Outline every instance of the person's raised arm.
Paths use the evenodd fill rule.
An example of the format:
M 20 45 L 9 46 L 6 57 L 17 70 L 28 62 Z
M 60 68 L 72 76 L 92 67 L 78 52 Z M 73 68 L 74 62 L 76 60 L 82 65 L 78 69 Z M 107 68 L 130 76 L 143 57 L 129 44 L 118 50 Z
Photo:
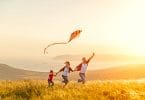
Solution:
M 90 58 L 86 61 L 89 63 L 91 59 L 95 56 L 95 54 L 94 52 L 91 57 L 88 57 Z

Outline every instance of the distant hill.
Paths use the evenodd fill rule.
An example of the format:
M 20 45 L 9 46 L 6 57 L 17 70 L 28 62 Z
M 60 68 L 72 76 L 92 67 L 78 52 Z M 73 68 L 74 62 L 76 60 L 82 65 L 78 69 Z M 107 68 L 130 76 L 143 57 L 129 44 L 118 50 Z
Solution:
M 135 62 L 140 61 L 145 61 L 145 58 L 143 57 L 135 56 L 121 55 L 115 54 L 117 55 L 113 54 L 115 55 L 107 54 L 96 54 L 96 57 L 95 55 L 94 60 L 99 61 L 97 62 L 102 61 L 108 61 L 106 62 L 111 61 L 137 61 Z M 83 57 L 85 56 L 86 58 L 90 56 L 91 55 L 60 55 L 52 58 L 55 60 L 59 60 L 62 61 L 67 60 L 76 61 L 80 61 L 82 58 Z
M 78 61 L 80 61 L 82 57 L 81 55 L 60 55 L 52 58 L 55 60 L 59 60 L 63 61 L 68 59 L 72 61 L 80 60 Z
M 116 80 L 121 79 L 136 79 L 145 78 L 145 64 L 140 64 L 136 65 L 129 65 L 123 66 L 112 68 L 104 69 L 100 70 L 88 71 L 87 74 L 87 80 L 111 80 L 118 79 Z M 4 64 L 0 64 L 0 80 L 12 80 L 29 79 L 47 79 L 48 73 L 44 72 L 26 71 L 28 70 L 17 69 Z M 70 78 L 72 80 L 76 80 L 80 77 L 78 77 L 78 72 L 74 72 L 76 73 L 71 73 Z M 54 79 L 59 80 L 60 80 L 61 76 L 62 75 L 59 75 Z
M 87 76 L 88 74 L 88 79 L 92 80 L 101 79 L 108 79 L 106 80 L 111 79 L 111 80 L 116 79 L 136 79 L 145 78 L 145 64 L 135 64 L 137 65 L 133 64 L 135 65 L 129 65 L 117 67 L 105 69 L 104 70 L 88 71 Z M 94 77 L 91 77 L 92 76 Z
M 9 66 L 5 64 L 0 64 L 0 80 L 12 80 L 27 79 L 32 79 L 30 78 L 35 79 L 45 79 L 47 74 L 46 73 L 38 72 L 30 71 L 19 69 L 14 68 Z

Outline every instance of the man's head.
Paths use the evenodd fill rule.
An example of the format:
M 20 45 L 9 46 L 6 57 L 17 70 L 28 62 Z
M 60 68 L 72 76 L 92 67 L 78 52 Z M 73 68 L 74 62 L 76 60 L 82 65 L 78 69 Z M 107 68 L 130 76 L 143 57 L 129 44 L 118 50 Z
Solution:
M 68 61 L 67 61 L 63 64 L 65 64 L 65 66 L 69 67 L 70 66 L 70 62 Z
M 86 61 L 86 57 L 83 57 L 82 59 L 82 63 L 86 63 L 87 59 Z

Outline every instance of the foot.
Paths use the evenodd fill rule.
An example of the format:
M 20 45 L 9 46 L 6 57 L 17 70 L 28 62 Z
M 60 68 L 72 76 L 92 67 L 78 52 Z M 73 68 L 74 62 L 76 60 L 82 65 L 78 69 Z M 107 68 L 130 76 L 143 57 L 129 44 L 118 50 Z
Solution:
M 78 83 L 82 82 L 82 80 L 80 79 L 78 79 Z
M 87 81 L 83 81 L 82 84 L 85 84 L 86 82 Z

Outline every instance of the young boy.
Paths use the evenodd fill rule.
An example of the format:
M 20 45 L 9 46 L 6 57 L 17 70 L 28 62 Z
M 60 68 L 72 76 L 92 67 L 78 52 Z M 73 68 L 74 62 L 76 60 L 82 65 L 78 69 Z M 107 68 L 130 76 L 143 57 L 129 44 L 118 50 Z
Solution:
M 54 74 L 53 70 L 50 70 L 48 78 L 48 83 L 49 87 L 54 85 L 53 78 L 53 77 L 57 75 L 54 75 Z
M 68 76 L 70 72 L 73 72 L 72 68 L 70 66 L 70 62 L 68 61 L 67 60 L 64 64 L 66 65 L 56 73 L 56 75 L 61 72 L 62 72 L 62 75 L 63 81 L 61 82 L 65 83 L 64 87 L 68 84 L 69 80 L 68 81 Z

